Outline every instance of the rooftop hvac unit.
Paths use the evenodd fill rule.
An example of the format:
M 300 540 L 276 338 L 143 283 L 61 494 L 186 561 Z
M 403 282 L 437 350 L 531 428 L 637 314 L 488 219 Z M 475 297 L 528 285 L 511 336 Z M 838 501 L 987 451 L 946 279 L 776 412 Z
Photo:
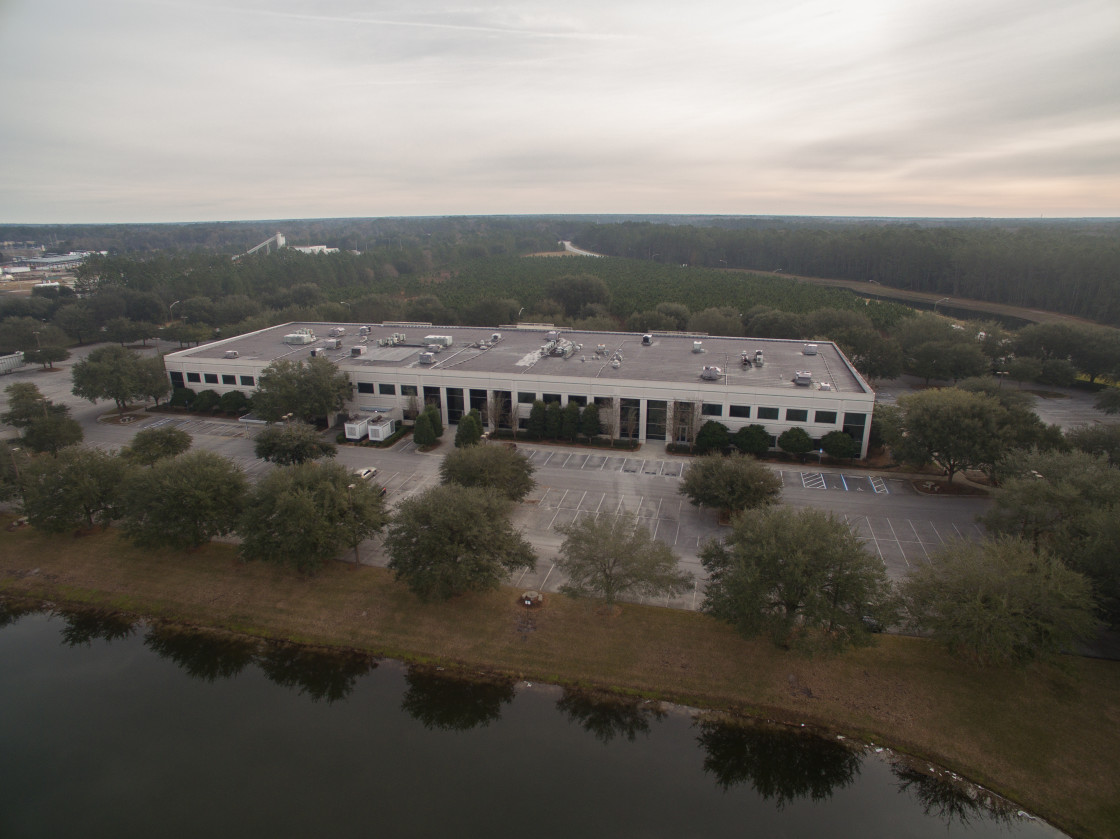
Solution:
M 434 354 L 431 352 L 421 352 L 419 355 L 419 364 L 433 364 L 435 360 Z
M 342 343 L 341 339 L 337 338 L 327 339 L 324 342 L 324 349 L 339 349 L 342 347 Z
M 824 391 L 832 391 L 832 384 L 827 382 L 821 382 L 819 385 L 819 390 Z
M 370 330 L 370 326 L 361 326 L 358 331 L 359 336 L 365 336 L 369 334 Z
M 740 357 L 740 361 L 742 365 L 750 366 L 752 362 L 751 357 L 748 352 L 743 352 Z
M 723 372 L 721 368 L 717 366 L 704 366 L 701 375 L 702 379 L 714 381 L 719 379 L 723 376 Z
M 453 339 L 451 336 L 439 335 L 428 335 L 423 340 L 424 345 L 439 345 L 442 347 L 450 347 L 453 343 Z
M 228 359 L 234 359 L 238 358 L 239 354 L 237 350 L 228 350 L 224 352 L 223 358 Z
M 346 329 L 342 327 L 335 327 L 330 329 L 328 333 L 329 337 L 340 337 L 346 334 Z
M 491 335 L 491 343 L 495 343 L 501 340 L 501 333 L 496 332 Z
M 642 338 L 642 345 L 646 346 L 650 346 L 653 342 L 653 338 L 652 334 L 645 334 Z
M 324 348 L 312 348 L 310 351 L 310 357 L 316 357 L 325 356 L 326 352 Z
M 761 368 L 764 364 L 764 358 L 763 351 L 757 350 L 754 355 L 754 365 Z
M 546 340 L 551 342 L 557 340 L 560 334 L 556 331 L 548 331 L 546 334 Z
M 613 358 L 611 362 L 611 367 L 614 369 L 619 369 L 621 366 L 621 360 L 617 358 Z
M 306 329 L 300 329 L 293 333 L 290 333 L 284 336 L 283 343 L 291 345 L 303 345 L 312 343 L 316 340 L 313 331 Z
M 365 354 L 367 348 L 363 345 L 351 347 L 350 352 L 351 357 L 359 357 Z
M 810 371 L 796 371 L 793 378 L 793 384 L 801 386 L 809 386 L 812 382 L 812 375 Z
M 816 355 L 818 354 L 818 345 L 815 343 L 806 343 L 803 348 L 803 354 L 807 356 Z
M 700 341 L 694 341 L 692 351 L 694 353 L 700 353 L 704 352 L 703 347 L 703 343 Z

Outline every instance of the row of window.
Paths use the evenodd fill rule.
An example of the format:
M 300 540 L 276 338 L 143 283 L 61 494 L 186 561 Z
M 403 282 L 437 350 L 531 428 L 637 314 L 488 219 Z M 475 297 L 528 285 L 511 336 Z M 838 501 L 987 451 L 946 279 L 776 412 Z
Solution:
M 359 382 L 357 386 L 359 394 L 397 395 L 397 385 L 383 383 Z M 546 403 L 563 401 L 561 394 L 547 393 L 540 395 L 534 392 L 517 392 L 517 404 L 530 405 L 539 399 Z M 785 413 L 785 422 L 809 422 L 809 409 L 786 408 Z M 814 424 L 834 425 L 837 421 L 837 412 L 816 410 L 813 419 Z M 780 420 L 780 409 L 775 407 L 757 407 L 756 418 L 762 420 Z M 701 410 L 702 416 L 715 417 L 723 417 L 724 405 L 716 403 L 703 403 Z M 728 416 L 735 418 L 751 418 L 751 406 L 728 405 Z M 582 407 L 588 404 L 587 396 L 569 395 L 568 402 L 576 403 Z M 417 386 L 401 385 L 401 396 L 417 395 Z M 600 405 L 610 399 L 596 398 L 595 402 Z M 459 406 L 455 405 L 454 410 L 459 414 Z
M 189 384 L 217 384 L 247 387 L 251 388 L 255 387 L 255 378 L 250 375 L 242 375 L 206 373 L 187 372 L 184 379 L 184 373 L 173 371 L 169 373 L 173 387 L 184 387 Z

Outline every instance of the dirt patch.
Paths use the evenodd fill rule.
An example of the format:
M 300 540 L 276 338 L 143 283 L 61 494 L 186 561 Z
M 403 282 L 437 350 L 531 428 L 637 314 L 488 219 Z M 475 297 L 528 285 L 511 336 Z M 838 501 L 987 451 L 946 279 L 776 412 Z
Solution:
M 945 479 L 925 478 L 911 481 L 912 485 L 919 494 L 926 495 L 980 496 L 984 496 L 988 494 L 987 490 L 983 488 L 956 481 L 950 482 Z

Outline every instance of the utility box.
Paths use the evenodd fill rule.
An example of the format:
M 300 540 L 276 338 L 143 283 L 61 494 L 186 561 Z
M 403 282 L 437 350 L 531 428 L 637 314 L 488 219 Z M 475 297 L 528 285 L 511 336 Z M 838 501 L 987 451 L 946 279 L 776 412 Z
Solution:
M 810 371 L 798 371 L 794 373 L 793 382 L 794 384 L 800 386 L 809 386 L 812 382 L 812 375 Z

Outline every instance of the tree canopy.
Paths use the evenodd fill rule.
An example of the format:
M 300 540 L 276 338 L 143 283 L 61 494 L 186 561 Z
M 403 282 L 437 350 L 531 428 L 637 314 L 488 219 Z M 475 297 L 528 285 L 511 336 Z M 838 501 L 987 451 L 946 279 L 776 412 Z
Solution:
M 121 456 L 130 461 L 141 465 L 150 466 L 162 459 L 176 456 L 189 450 L 192 444 L 192 437 L 186 432 L 173 426 L 159 426 L 138 431 L 128 446 L 121 451 Z
M 170 385 L 164 373 L 161 359 L 144 359 L 137 353 L 120 346 L 110 345 L 93 350 L 86 358 L 78 361 L 72 366 L 73 394 L 93 402 L 99 399 L 112 399 L 120 412 L 133 400 L 156 395 L 153 391 L 158 391 L 159 397 L 170 391 Z M 156 384 L 155 368 L 158 363 L 162 384 Z
M 217 537 L 235 532 L 247 487 L 245 476 L 233 462 L 211 451 L 197 450 L 157 461 L 150 469 L 136 470 L 128 478 L 123 488 L 121 528 L 127 537 L 141 547 L 153 548 L 196 549 Z
M 932 462 L 942 467 L 950 480 L 962 469 L 989 467 L 999 461 L 1008 445 L 1002 428 L 1006 412 L 995 398 L 954 388 L 928 390 L 901 396 L 897 402 L 897 412 L 886 429 L 887 439 L 896 458 L 901 462 L 919 466 Z
M 1000 538 L 979 544 L 960 541 L 944 547 L 931 558 L 931 563 L 914 569 L 901 586 L 911 627 L 929 631 L 934 638 L 946 644 L 952 651 L 980 662 L 1022 663 L 1067 649 L 1074 641 L 1090 636 L 1095 628 L 1091 590 L 1088 580 L 1045 551 L 1036 553 L 1027 542 L 1014 538 Z
M 536 559 L 532 547 L 511 525 L 508 518 L 510 502 L 493 491 L 448 484 L 431 488 L 400 503 L 388 529 L 385 546 L 390 558 L 388 567 L 411 591 L 424 600 L 444 600 L 466 592 L 496 588 L 514 570 L 534 567 Z
M 266 366 L 258 379 L 258 387 L 252 397 L 254 411 L 267 422 L 277 422 L 287 414 L 310 423 L 340 411 L 352 396 L 353 386 L 348 376 L 325 357 L 318 356 L 302 361 L 279 359 Z
M 242 541 L 240 552 L 246 558 L 292 566 L 304 573 L 312 572 L 339 555 L 344 546 L 355 550 L 355 562 L 359 544 L 384 527 L 386 517 L 378 488 L 353 476 L 345 467 L 334 463 L 302 463 L 282 467 L 266 475 L 249 494 L 238 528 Z
M 337 445 L 324 439 L 313 425 L 299 421 L 271 425 L 258 433 L 254 441 L 254 452 L 258 458 L 283 466 L 297 464 L 324 458 L 334 458 L 337 452 Z
M 612 606 L 617 598 L 634 595 L 649 597 L 673 596 L 686 589 L 692 582 L 692 576 L 677 569 L 678 558 L 667 544 L 654 538 L 646 525 L 633 515 L 611 515 L 595 516 L 583 515 L 569 524 L 556 528 L 564 538 L 556 565 L 569 579 L 560 590 L 569 595 L 599 597 Z
M 1070 568 L 1084 574 L 1091 580 L 1102 616 L 1114 626 L 1120 625 L 1120 564 L 1116 559 L 1116 545 L 1120 543 L 1120 469 L 1110 466 L 1109 455 L 1080 452 L 1045 452 L 1031 451 L 1014 458 L 1006 467 L 1009 474 L 995 495 L 993 504 L 982 520 L 992 533 L 1022 538 L 1036 550 L 1058 557 Z
M 701 548 L 700 559 L 710 575 L 703 610 L 732 624 L 746 637 L 766 632 L 781 645 L 823 642 L 826 646 L 866 643 L 873 625 L 886 625 L 893 620 L 893 600 L 883 561 L 869 554 L 847 525 L 830 514 L 811 508 L 797 510 L 784 505 L 737 517 L 727 542 L 710 540 Z
M 126 466 L 120 459 L 97 449 L 73 447 L 60 451 L 55 458 L 34 460 L 22 470 L 21 479 L 23 498 L 22 507 L 31 524 L 45 533 L 62 533 L 80 528 L 93 529 L 97 524 L 106 525 L 117 517 L 121 484 Z
M 481 439 L 483 431 L 479 413 L 475 410 L 471 410 L 461 418 L 457 428 L 454 444 L 458 448 L 463 448 L 478 445 Z
M 751 456 L 734 453 L 727 456 L 712 454 L 696 459 L 684 469 L 678 491 L 687 497 L 694 506 L 706 506 L 721 510 L 736 512 L 773 503 L 781 493 L 781 480 L 774 472 Z
M 537 485 L 533 478 L 534 468 L 529 459 L 516 450 L 498 443 L 486 443 L 480 445 L 457 449 L 448 453 L 440 464 L 441 482 L 465 487 L 488 488 L 512 501 L 522 501 Z
M 79 423 L 71 418 L 68 406 L 55 404 L 43 396 L 34 383 L 19 382 L 5 387 L 5 393 L 8 397 L 9 410 L 0 416 L 0 420 L 20 430 L 22 443 L 34 452 L 56 454 L 62 449 L 81 442 L 84 434 Z

